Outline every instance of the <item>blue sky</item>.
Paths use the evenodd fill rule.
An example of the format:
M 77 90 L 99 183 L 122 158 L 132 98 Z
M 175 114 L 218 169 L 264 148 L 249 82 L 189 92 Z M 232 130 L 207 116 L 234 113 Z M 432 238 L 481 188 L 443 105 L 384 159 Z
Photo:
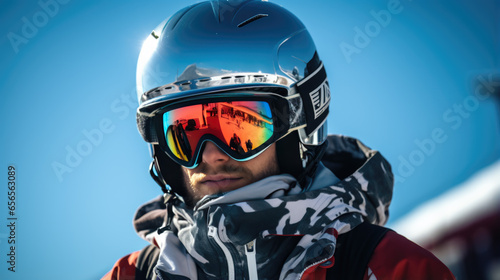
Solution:
M 137 206 L 161 193 L 146 171 L 150 161 L 149 151 L 136 129 L 135 67 L 142 42 L 156 25 L 179 9 L 197 1 L 34 1 L 20 5 L 15 1 L 2 0 L 0 4 L 0 87 L 2 97 L 0 122 L 2 130 L 0 159 L 6 183 L 8 165 L 16 166 L 16 273 L 9 272 L 6 265 L 8 244 L 6 187 L 0 196 L 0 274 L 1 279 L 99 279 L 119 257 L 142 248 L 145 244 L 135 233 L 131 221 Z M 481 81 L 490 81 L 492 73 L 499 73 L 500 1 L 432 1 L 428 0 L 374 1 L 313 1 L 275 0 L 301 18 L 310 31 L 328 73 L 332 91 L 331 113 L 329 117 L 329 132 L 355 136 L 388 158 L 397 177 L 390 221 L 394 222 L 423 202 L 442 193 L 500 158 L 500 128 L 498 108 Z

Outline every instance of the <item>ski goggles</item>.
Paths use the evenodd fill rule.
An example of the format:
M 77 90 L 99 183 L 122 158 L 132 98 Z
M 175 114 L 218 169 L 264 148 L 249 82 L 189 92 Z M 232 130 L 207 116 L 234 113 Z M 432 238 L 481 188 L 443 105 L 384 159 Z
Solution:
M 151 129 L 155 131 L 153 134 L 157 140 L 147 142 L 157 142 L 172 160 L 179 164 L 188 168 L 195 168 L 201 160 L 201 152 L 206 141 L 210 141 L 232 158 L 238 161 L 250 160 L 260 154 L 272 144 L 290 132 L 303 127 L 305 123 L 300 96 L 284 97 L 272 94 L 260 95 L 253 93 L 233 93 L 229 95 L 211 94 L 206 98 L 198 98 L 187 101 L 174 102 L 155 110 L 150 114 L 152 121 Z

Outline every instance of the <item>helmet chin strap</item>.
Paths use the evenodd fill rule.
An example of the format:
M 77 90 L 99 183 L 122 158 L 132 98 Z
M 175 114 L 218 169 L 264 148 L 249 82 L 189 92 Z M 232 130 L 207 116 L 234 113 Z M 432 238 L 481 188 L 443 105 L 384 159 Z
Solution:
M 165 181 L 163 177 L 156 167 L 157 163 L 156 159 L 153 159 L 149 167 L 149 171 L 150 175 L 154 180 L 160 187 L 163 193 L 170 193 L 170 191 L 171 190 L 167 189 Z
M 173 205 L 178 203 L 179 201 L 183 202 L 183 199 L 169 188 L 165 187 L 167 186 L 165 179 L 159 170 L 157 158 L 155 156 L 150 165 L 149 170 L 150 174 L 155 181 L 161 188 L 164 193 L 163 198 L 164 196 L 164 204 L 166 205 L 167 213 L 164 226 L 157 229 L 157 233 L 160 234 L 167 230 L 171 230 L 171 226 L 172 220 L 174 214 L 172 209 Z
M 162 190 L 164 194 L 172 195 L 176 196 L 182 200 L 187 193 L 184 186 L 185 185 L 184 180 L 183 171 L 180 165 L 171 160 L 165 152 L 160 149 L 158 145 L 152 145 L 151 149 L 153 160 L 150 165 L 149 170 L 152 177 Z

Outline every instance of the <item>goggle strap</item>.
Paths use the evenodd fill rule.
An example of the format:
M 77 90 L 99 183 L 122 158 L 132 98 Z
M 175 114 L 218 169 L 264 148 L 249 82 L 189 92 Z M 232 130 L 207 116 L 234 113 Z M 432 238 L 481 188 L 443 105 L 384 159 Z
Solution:
M 137 119 L 137 126 L 140 133 L 144 140 L 149 143 L 153 144 L 157 144 L 159 141 L 152 119 L 149 115 L 146 115 L 140 112 L 138 112 L 136 117 Z
M 327 116 L 329 111 L 330 93 L 329 85 L 324 66 L 322 62 L 321 62 L 320 66 L 311 74 L 304 79 L 297 83 L 296 87 L 302 99 L 306 120 L 307 126 L 305 130 L 308 135 L 314 131 L 319 126 L 323 123 Z
M 286 98 L 288 102 L 289 113 L 288 114 L 287 119 L 288 117 L 289 130 L 292 130 L 300 126 L 304 126 L 306 124 L 306 120 L 302 99 L 299 93 Z M 278 117 L 280 117 L 279 114 Z

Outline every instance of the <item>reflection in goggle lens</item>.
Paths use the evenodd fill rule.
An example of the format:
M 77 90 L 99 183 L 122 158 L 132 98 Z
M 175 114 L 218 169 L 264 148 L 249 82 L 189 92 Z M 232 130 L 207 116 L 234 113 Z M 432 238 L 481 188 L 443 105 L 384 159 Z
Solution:
M 200 104 L 192 105 L 167 111 L 163 115 L 163 125 L 167 146 L 174 156 L 185 162 L 190 161 L 194 156 L 196 147 L 202 136 L 210 134 L 218 138 L 233 151 L 237 154 L 244 155 L 250 151 L 257 149 L 264 143 L 272 137 L 274 131 L 271 110 L 269 104 L 263 101 L 233 101 L 231 102 L 221 102 Z

